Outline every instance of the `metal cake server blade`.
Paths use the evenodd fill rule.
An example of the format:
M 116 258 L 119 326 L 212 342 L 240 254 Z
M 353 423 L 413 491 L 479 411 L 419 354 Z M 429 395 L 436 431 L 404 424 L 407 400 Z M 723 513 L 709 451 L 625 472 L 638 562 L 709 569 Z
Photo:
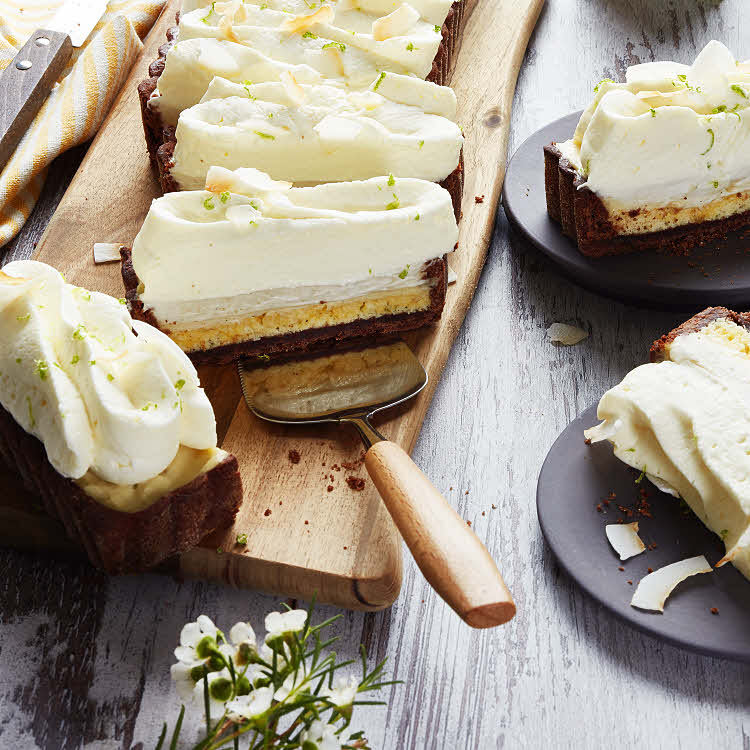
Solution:
M 263 420 L 282 424 L 337 423 L 351 424 L 356 428 L 366 449 L 365 467 L 419 567 L 432 587 L 470 626 L 483 628 L 503 624 L 515 616 L 515 605 L 498 569 L 481 541 L 453 509 L 402 448 L 385 438 L 371 423 L 371 417 L 382 410 L 405 402 L 417 395 L 429 381 L 425 370 L 406 344 L 398 342 L 278 364 L 261 365 L 257 359 L 239 361 L 238 366 L 243 395 L 251 412 Z

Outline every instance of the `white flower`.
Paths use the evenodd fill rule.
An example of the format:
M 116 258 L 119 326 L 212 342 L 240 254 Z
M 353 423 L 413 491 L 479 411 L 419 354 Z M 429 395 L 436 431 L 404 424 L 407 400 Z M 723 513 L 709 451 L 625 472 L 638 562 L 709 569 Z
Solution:
M 227 703 L 226 708 L 230 719 L 239 723 L 250 720 L 263 714 L 271 707 L 273 698 L 273 689 L 269 687 L 261 687 L 246 695 L 242 695 L 235 698 Z
M 283 701 L 294 692 L 300 690 L 306 682 L 306 678 L 301 672 L 297 671 L 289 674 L 285 679 L 281 686 L 275 691 L 274 698 L 278 701 Z
M 267 615 L 265 619 L 265 627 L 267 631 L 266 642 L 284 635 L 288 633 L 293 633 L 301 631 L 304 627 L 307 617 L 307 613 L 305 610 L 297 609 L 284 612 L 272 612 Z
M 193 696 L 193 690 L 195 686 L 195 682 L 192 676 L 191 671 L 194 666 L 198 666 L 203 662 L 197 662 L 193 665 L 182 662 L 177 662 L 171 666 L 171 676 L 181 700 L 185 703 L 191 703 Z
M 245 644 L 253 648 L 256 648 L 256 637 L 253 628 L 249 623 L 243 622 L 238 622 L 229 630 L 229 639 L 234 646 L 238 647 Z
M 207 678 L 203 678 L 196 683 L 193 692 L 193 699 L 198 706 L 204 705 L 204 681 L 208 679 L 208 687 L 210 710 L 212 720 L 218 718 L 224 714 L 226 702 L 231 698 L 232 689 L 231 676 L 229 670 L 225 668 L 220 671 L 208 673 Z
M 337 706 L 343 707 L 351 705 L 355 698 L 359 684 L 354 675 L 350 675 L 348 678 L 343 675 L 338 675 L 333 681 L 333 685 L 330 689 L 327 685 L 321 689 L 320 694 L 326 697 Z
M 335 732 L 335 726 L 327 724 L 320 720 L 316 720 L 311 723 L 310 727 L 302 732 L 300 738 L 302 744 L 311 743 L 315 746 L 316 750 L 341 750 L 342 746 Z
M 274 653 L 277 653 L 277 668 L 281 671 L 291 660 L 291 652 L 287 644 L 282 641 L 275 643 L 276 651 L 265 643 L 261 644 L 259 651 L 259 657 L 270 665 L 273 664 Z
M 197 654 L 196 648 L 202 639 L 207 636 L 216 641 L 218 630 L 210 618 L 204 615 L 197 617 L 197 621 L 188 623 L 183 627 L 180 637 L 180 645 L 174 650 L 174 655 L 180 662 L 193 664 L 203 661 Z

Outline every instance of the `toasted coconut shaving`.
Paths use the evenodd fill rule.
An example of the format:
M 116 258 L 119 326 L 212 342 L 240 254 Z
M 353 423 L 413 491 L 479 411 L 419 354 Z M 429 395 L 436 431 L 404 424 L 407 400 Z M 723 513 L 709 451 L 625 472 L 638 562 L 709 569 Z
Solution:
M 121 260 L 120 251 L 122 244 L 120 243 L 95 243 L 93 248 L 94 258 L 94 262 L 97 264 L 119 261 Z
M 299 85 L 294 76 L 290 71 L 283 71 L 280 76 L 280 79 L 291 102 L 298 107 L 305 103 L 307 97 L 303 88 Z
M 610 524 L 606 525 L 605 530 L 608 540 L 615 551 L 619 556 L 622 561 L 642 553 L 646 549 L 645 545 L 638 535 L 639 526 L 638 522 L 633 522 L 628 524 Z
M 289 34 L 296 33 L 303 33 L 318 24 L 332 23 L 336 12 L 330 5 L 324 5 L 311 14 L 299 15 L 284 21 L 281 25 L 281 30 Z
M 17 277 L 11 276 L 7 274 L 0 270 L 0 283 L 10 285 L 19 285 L 23 284 L 29 280 L 22 277 Z
M 420 13 L 413 7 L 407 3 L 402 3 L 398 8 L 389 14 L 373 21 L 372 26 L 372 32 L 373 38 L 377 41 L 382 41 L 392 37 L 403 36 L 408 33 L 420 18 Z
M 631 606 L 646 610 L 663 612 L 665 603 L 676 586 L 688 577 L 698 574 L 713 572 L 711 567 L 703 555 L 699 555 L 663 567 L 644 577 L 639 583 L 631 600 Z
M 557 322 L 551 324 L 547 330 L 547 334 L 550 341 L 554 343 L 558 343 L 567 346 L 575 345 L 587 338 L 589 334 L 585 331 L 577 327 Z
M 345 74 L 345 69 L 342 55 L 340 51 L 337 47 L 329 47 L 321 51 L 330 57 L 336 64 L 339 75 L 344 76 Z

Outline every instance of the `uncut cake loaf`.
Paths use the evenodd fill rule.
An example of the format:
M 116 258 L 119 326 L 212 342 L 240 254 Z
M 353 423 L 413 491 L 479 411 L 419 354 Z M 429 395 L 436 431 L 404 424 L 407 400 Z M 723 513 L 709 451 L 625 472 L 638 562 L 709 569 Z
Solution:
M 585 431 L 585 436 L 593 442 L 608 440 L 620 460 L 642 472 L 658 489 L 683 499 L 707 527 L 721 537 L 727 552 L 719 565 L 729 561 L 750 580 L 750 315 L 717 307 L 704 310 L 655 342 L 651 348 L 651 363 L 636 368 L 602 397 L 596 414 L 602 423 Z
M 154 201 L 130 252 L 124 251 L 122 272 L 132 316 L 147 321 L 164 331 L 197 362 L 226 362 L 241 356 L 271 357 L 330 349 L 353 339 L 370 339 L 420 327 L 441 317 L 447 282 L 446 254 L 454 249 L 458 234 L 450 194 L 436 183 L 411 178 L 379 177 L 363 181 L 330 183 L 309 187 L 294 187 L 253 169 L 210 168 L 205 190 L 170 193 Z
M 0 459 L 19 475 L 29 493 L 41 501 L 46 511 L 61 520 L 69 536 L 83 545 L 92 564 L 110 573 L 140 572 L 196 545 L 206 534 L 232 523 L 241 501 L 241 484 L 236 458 L 218 448 L 214 413 L 189 359 L 167 336 L 148 324 L 131 319 L 124 301 L 67 284 L 54 268 L 34 261 L 16 261 L 5 266 L 0 276 Z
M 184 3 L 177 28 L 169 29 L 167 43 L 160 48 L 160 57 L 150 66 L 149 77 L 138 86 L 147 143 L 153 164 L 166 127 L 176 126 L 180 112 L 200 102 L 215 75 L 239 83 L 278 81 L 282 72 L 292 73 L 298 83 L 320 83 L 324 78 L 357 89 L 366 88 L 383 72 L 420 77 L 441 84 L 446 82 L 460 37 L 463 3 L 450 0 L 415 0 L 411 3 L 397 3 L 392 0 L 326 0 L 313 10 L 302 0 L 272 0 L 265 2 Z
M 625 83 L 604 80 L 596 87 L 594 100 L 583 113 L 571 140 L 545 146 L 545 182 L 548 213 L 576 243 L 581 252 L 592 257 L 643 250 L 666 250 L 678 253 L 713 239 L 724 237 L 729 231 L 750 225 L 750 62 L 739 63 L 725 46 L 714 40 L 703 49 L 691 66 L 670 62 L 647 63 L 628 67 Z

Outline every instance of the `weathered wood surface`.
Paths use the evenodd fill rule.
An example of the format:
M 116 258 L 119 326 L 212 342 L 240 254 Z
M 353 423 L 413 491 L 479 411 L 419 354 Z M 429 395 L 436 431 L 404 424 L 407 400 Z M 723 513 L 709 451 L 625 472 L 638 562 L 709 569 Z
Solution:
M 286 428 L 255 420 L 242 402 L 235 365 L 200 367 L 200 377 L 217 414 L 217 430 L 221 446 L 238 457 L 245 496 L 233 527 L 211 535 L 179 558 L 179 574 L 284 595 L 310 597 L 315 591 L 321 601 L 358 609 L 377 610 L 392 604 L 403 580 L 400 538 L 372 482 L 367 480 L 363 491 L 353 491 L 346 483 L 347 475 L 365 475 L 359 441 L 348 429 Z M 429 402 L 475 289 L 492 234 L 492 210 L 500 195 L 509 122 L 498 114 L 510 111 L 515 83 L 527 43 L 544 0 L 466 0 L 464 30 L 452 77 L 466 137 L 464 152 L 466 178 L 459 234 L 459 251 L 450 255 L 458 281 L 449 288 L 441 322 L 406 337 L 428 373 L 429 383 L 409 407 L 384 414 L 383 433 L 408 450 L 414 445 Z M 145 76 L 181 1 L 171 0 L 146 41 L 143 52 L 34 251 L 34 258 L 56 266 L 71 283 L 117 296 L 124 294 L 118 264 L 94 265 L 91 248 L 96 240 L 131 245 L 151 202 L 160 192 L 148 164 L 136 86 Z M 0 544 L 21 548 L 52 547 L 60 536 L 59 526 L 35 514 L 25 494 L 14 493 L 12 472 L 0 473 Z M 303 459 L 293 467 L 287 458 L 292 449 Z M 244 548 L 234 543 L 239 532 L 248 535 Z M 497 61 L 490 74 L 481 65 L 488 59 Z M 474 195 L 485 195 L 485 204 L 475 203 Z
M 534 511 L 535 481 L 546 451 L 565 424 L 646 355 L 647 343 L 682 317 L 626 307 L 583 291 L 557 276 L 542 258 L 511 240 L 501 213 L 486 268 L 425 422 L 413 456 L 474 526 L 498 560 L 520 610 L 511 625 L 492 631 L 472 632 L 428 589 L 407 555 L 401 596 L 392 609 L 376 614 L 346 613 L 338 628 L 343 640 L 340 652 L 353 655 L 360 640 L 368 645 L 373 660 L 388 655 L 390 675 L 407 681 L 390 692 L 390 706 L 358 714 L 375 747 L 385 750 L 480 750 L 557 748 L 750 749 L 750 668 L 683 652 L 644 636 L 612 619 L 565 578 L 544 547 Z M 123 748 L 140 741 L 151 748 L 164 715 L 176 715 L 178 700 L 169 682 L 170 651 L 184 622 L 204 611 L 227 625 L 240 617 L 260 618 L 275 599 L 205 583 L 177 583 L 160 576 L 106 580 L 80 565 L 35 560 L 18 553 L 2 553 L 0 656 L 0 746 L 58 750 Z M 711 37 L 725 41 L 741 58 L 750 58 L 750 8 L 746 0 L 725 0 L 718 5 L 682 0 L 549 0 L 529 48 L 514 103 L 510 150 L 541 125 L 585 104 L 597 79 L 620 76 L 628 63 L 669 57 L 688 62 Z M 76 159 L 66 156 L 67 166 L 56 166 L 37 216 L 9 255 L 27 256 Z M 554 321 L 577 323 L 590 331 L 590 338 L 574 348 L 555 348 L 545 341 L 545 328 Z

